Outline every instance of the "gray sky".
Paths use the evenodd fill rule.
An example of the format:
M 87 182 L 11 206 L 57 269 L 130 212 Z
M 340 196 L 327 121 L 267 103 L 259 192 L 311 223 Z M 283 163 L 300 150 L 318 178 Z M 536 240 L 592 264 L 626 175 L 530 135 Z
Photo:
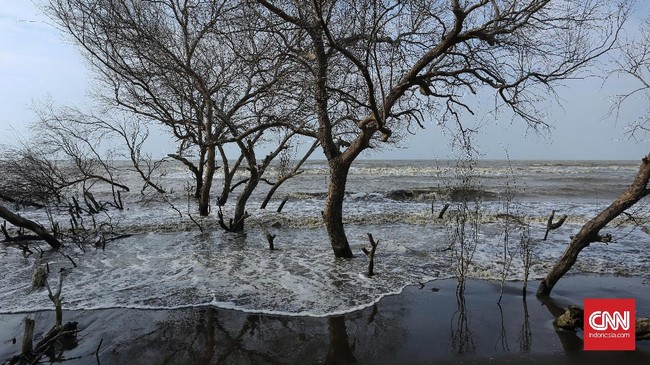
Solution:
M 33 103 L 50 99 L 57 105 L 69 105 L 84 106 L 88 101 L 87 94 L 93 86 L 86 62 L 58 30 L 48 24 L 49 20 L 29 1 L 0 0 L 0 140 L 0 144 L 7 144 L 29 137 L 29 125 L 37 118 L 32 110 Z M 646 110 L 646 101 L 641 99 L 628 104 L 617 124 L 612 118 L 605 118 L 611 104 L 609 99 L 612 95 L 633 89 L 636 85 L 632 79 L 611 79 L 603 85 L 602 81 L 594 79 L 566 81 L 566 86 L 558 89 L 558 93 L 562 100 L 562 107 L 550 103 L 548 123 L 553 126 L 549 132 L 541 135 L 528 131 L 522 121 L 487 116 L 489 123 L 481 131 L 477 140 L 479 148 L 485 158 L 498 159 L 506 158 L 506 150 L 510 159 L 638 159 L 650 152 L 650 141 L 646 135 L 636 142 L 624 138 L 624 128 L 627 121 Z M 426 130 L 422 130 L 399 147 L 366 154 L 361 158 L 382 158 L 386 159 L 441 158 L 454 157 L 449 151 L 449 138 L 441 133 L 441 129 L 433 123 Z M 174 146 L 169 145 L 162 150 L 152 151 L 156 154 L 168 153 L 174 150 Z M 638 29 L 638 18 L 630 23 L 628 29 Z

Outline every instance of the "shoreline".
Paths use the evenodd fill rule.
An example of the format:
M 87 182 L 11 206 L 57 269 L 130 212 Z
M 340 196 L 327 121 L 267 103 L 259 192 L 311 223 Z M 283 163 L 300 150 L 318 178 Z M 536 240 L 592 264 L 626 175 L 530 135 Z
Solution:
M 322 317 L 271 315 L 205 306 L 180 309 L 128 309 L 122 308 L 66 311 L 64 302 L 64 322 L 77 321 L 80 329 L 75 346 L 62 352 L 67 364 L 96 363 L 95 352 L 100 342 L 99 358 L 102 365 L 128 363 L 135 364 L 290 363 L 342 363 L 380 364 L 401 363 L 414 364 L 462 362 L 466 364 L 538 362 L 575 363 L 609 363 L 622 360 L 627 364 L 650 363 L 650 342 L 637 340 L 637 350 L 633 352 L 583 352 L 580 332 L 556 331 L 552 324 L 554 313 L 571 304 L 582 304 L 582 298 L 599 297 L 636 298 L 638 316 L 650 316 L 650 285 L 641 278 L 608 275 L 572 274 L 559 281 L 549 302 L 541 302 L 533 295 L 539 281 L 530 282 L 526 301 L 521 297 L 523 282 L 505 282 L 502 302 L 498 305 L 500 282 L 476 279 L 469 279 L 463 296 L 457 296 L 455 279 L 434 280 L 422 286 L 407 286 L 398 294 L 385 296 L 375 304 L 363 309 L 341 315 Z M 0 361 L 4 362 L 19 352 L 24 318 L 29 317 L 36 320 L 36 339 L 48 330 L 54 319 L 53 311 L 0 315 Z M 12 338 L 18 339 L 17 344 L 12 344 Z

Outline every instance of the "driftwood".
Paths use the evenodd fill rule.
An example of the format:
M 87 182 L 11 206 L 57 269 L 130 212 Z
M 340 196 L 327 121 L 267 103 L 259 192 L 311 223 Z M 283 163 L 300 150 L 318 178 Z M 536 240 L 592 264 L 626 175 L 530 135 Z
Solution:
M 561 315 L 555 319 L 554 324 L 558 327 L 565 330 L 570 330 L 583 329 L 584 325 L 584 311 L 580 306 L 574 305 L 570 305 L 568 309 Z M 635 321 L 635 336 L 637 341 L 642 340 L 650 340 L 650 318 L 641 317 L 637 317 Z
M 61 242 L 57 239 L 41 225 L 33 221 L 24 218 L 19 215 L 14 213 L 10 211 L 0 204 L 0 217 L 4 219 L 15 226 L 24 228 L 29 230 L 33 232 L 37 235 L 39 239 L 46 241 L 50 246 L 56 249 L 60 248 L 62 246 Z
M 627 190 L 622 194 L 608 207 L 584 225 L 577 234 L 571 238 L 571 243 L 560 259 L 542 281 L 536 293 L 538 297 L 549 296 L 554 286 L 565 273 L 568 272 L 576 261 L 579 253 L 593 242 L 608 242 L 612 239 L 611 235 L 601 235 L 600 230 L 630 207 L 646 196 L 650 195 L 650 189 L 648 185 L 650 178 L 650 154 L 643 158 L 637 174 L 634 180 Z
M 371 245 L 371 249 L 367 250 L 366 248 L 361 248 L 364 253 L 368 258 L 368 276 L 370 277 L 374 275 L 374 261 L 375 253 L 379 240 L 375 241 L 371 233 L 367 233 L 367 235 Z
M 25 328 L 23 338 L 21 354 L 13 357 L 6 363 L 11 364 L 31 364 L 38 363 L 40 358 L 47 354 L 52 355 L 53 353 L 54 345 L 73 348 L 75 345 L 78 323 L 74 322 L 62 323 L 62 309 L 61 304 L 62 300 L 61 295 L 64 270 L 60 270 L 58 286 L 55 292 L 52 291 L 46 280 L 46 285 L 49 297 L 55 305 L 55 324 L 34 347 L 33 342 L 35 321 L 28 318 L 25 319 Z
M 555 210 L 552 210 L 552 212 L 548 219 L 546 227 L 546 231 L 543 240 L 546 241 L 549 233 L 551 230 L 555 230 L 561 227 L 567 218 L 567 215 L 565 215 L 561 216 L 559 220 L 555 223 L 553 222 L 555 214 Z

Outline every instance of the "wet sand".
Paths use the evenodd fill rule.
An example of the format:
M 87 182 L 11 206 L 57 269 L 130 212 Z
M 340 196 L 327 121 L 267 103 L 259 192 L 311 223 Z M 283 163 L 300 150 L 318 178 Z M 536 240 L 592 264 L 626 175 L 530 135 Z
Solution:
M 95 352 L 101 340 L 98 357 L 101 364 L 298 364 L 328 363 L 333 364 L 357 363 L 362 364 L 517 364 L 521 363 L 556 364 L 650 364 L 650 341 L 639 341 L 635 352 L 583 352 L 582 347 L 582 333 L 556 331 L 552 323 L 554 316 L 570 304 L 582 304 L 582 299 L 593 297 L 636 298 L 638 315 L 650 317 L 650 285 L 638 278 L 595 275 L 574 275 L 563 278 L 553 292 L 552 301 L 543 303 L 533 296 L 538 283 L 531 282 L 527 300 L 521 299 L 522 282 L 506 282 L 502 303 L 498 305 L 500 282 L 477 280 L 468 280 L 463 295 L 457 295 L 456 280 L 442 280 L 405 288 L 402 294 L 384 298 L 374 306 L 347 315 L 319 318 L 265 315 L 207 307 L 170 310 L 104 309 L 100 310 L 64 311 L 64 321 L 78 321 L 80 330 L 76 343 L 61 353 L 66 364 L 98 364 Z M 19 353 L 25 316 L 36 320 L 36 337 L 41 336 L 53 324 L 54 312 L 0 315 L 0 363 Z

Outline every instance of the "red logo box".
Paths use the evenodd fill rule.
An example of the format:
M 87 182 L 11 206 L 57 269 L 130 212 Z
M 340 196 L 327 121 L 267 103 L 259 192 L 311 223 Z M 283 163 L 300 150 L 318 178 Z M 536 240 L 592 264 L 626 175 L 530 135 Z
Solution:
M 635 299 L 584 299 L 584 350 L 616 350 L 631 351 L 635 350 Z

